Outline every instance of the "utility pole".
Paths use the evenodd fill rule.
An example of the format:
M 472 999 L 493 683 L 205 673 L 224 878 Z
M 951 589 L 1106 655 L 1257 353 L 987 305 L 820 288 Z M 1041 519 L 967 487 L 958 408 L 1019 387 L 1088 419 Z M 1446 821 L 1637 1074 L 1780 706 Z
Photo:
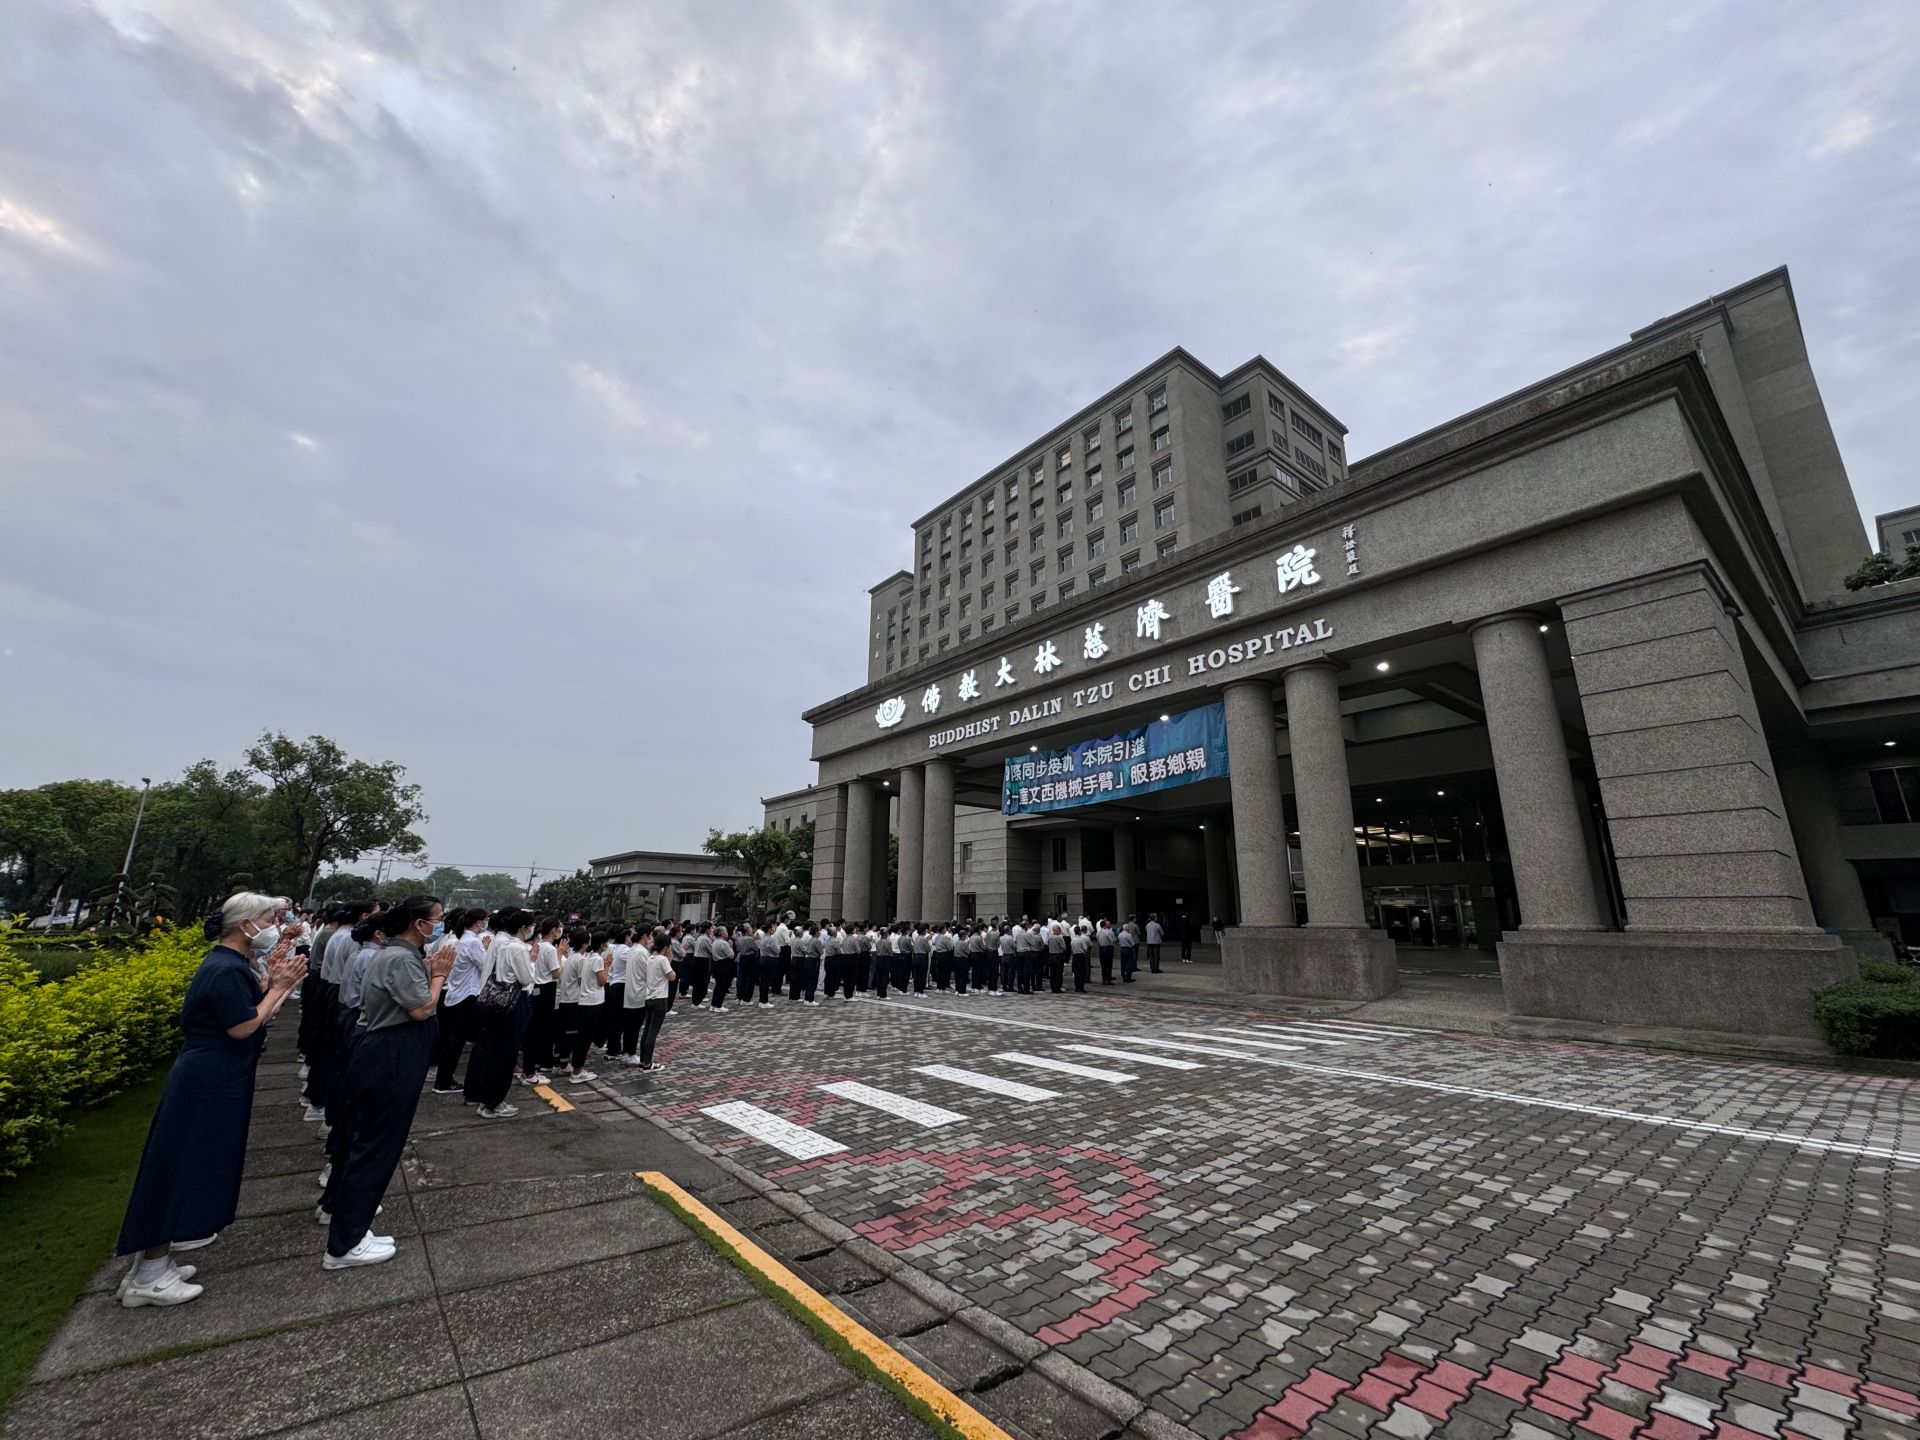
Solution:
M 139 832 L 152 783 L 150 777 L 142 777 L 142 789 L 134 823 L 123 865 L 114 907 L 116 918 L 125 904 L 126 892 Z

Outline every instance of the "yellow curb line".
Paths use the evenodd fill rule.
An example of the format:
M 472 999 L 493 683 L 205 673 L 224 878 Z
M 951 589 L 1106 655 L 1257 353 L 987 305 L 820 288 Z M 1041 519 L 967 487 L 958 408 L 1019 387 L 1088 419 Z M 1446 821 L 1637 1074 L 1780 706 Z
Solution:
M 546 1085 L 534 1085 L 532 1090 L 559 1113 L 572 1112 L 575 1108 L 572 1104 L 551 1087 Z
M 969 1440 L 1014 1440 L 1006 1432 L 866 1328 L 858 1324 L 797 1275 L 661 1172 L 634 1172 L 649 1187 L 664 1194 L 693 1215 L 735 1251 L 741 1262 L 786 1294 L 834 1332 L 846 1344 Z

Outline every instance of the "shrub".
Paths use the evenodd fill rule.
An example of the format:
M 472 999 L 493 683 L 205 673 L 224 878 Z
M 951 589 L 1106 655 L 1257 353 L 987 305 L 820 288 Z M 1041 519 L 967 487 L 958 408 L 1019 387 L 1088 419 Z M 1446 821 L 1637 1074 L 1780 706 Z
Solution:
M 42 980 L 33 963 L 19 955 L 7 929 L 0 928 L 0 1176 L 13 1174 L 59 1135 L 67 1110 L 103 1100 L 170 1056 L 178 1045 L 178 1013 L 185 989 L 208 946 L 192 931 L 171 931 L 124 952 L 99 951 L 63 980 Z
M 1907 984 L 1920 980 L 1920 971 L 1890 958 L 1872 957 L 1860 961 L 1860 974 L 1862 979 L 1885 984 Z
M 1834 1049 L 1841 1054 L 1894 1059 L 1920 1059 L 1920 985 L 1908 976 L 1896 982 L 1868 979 L 1846 981 L 1815 993 L 1815 1018 Z

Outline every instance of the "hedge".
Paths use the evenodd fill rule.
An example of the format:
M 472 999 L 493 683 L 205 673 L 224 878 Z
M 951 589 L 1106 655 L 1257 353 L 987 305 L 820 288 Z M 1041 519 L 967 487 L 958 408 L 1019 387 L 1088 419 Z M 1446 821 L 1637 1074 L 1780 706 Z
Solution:
M 1920 1059 L 1920 977 L 1911 970 L 1890 965 L 1883 968 L 1862 966 L 1869 978 L 1842 982 L 1815 993 L 1814 1016 L 1834 1049 L 1841 1054 L 1890 1059 Z
M 199 934 L 190 930 L 165 933 L 124 952 L 101 951 L 64 979 L 44 981 L 5 927 L 0 925 L 0 1177 L 15 1174 L 59 1135 L 70 1112 L 108 1097 L 171 1056 L 178 1047 L 178 1016 L 185 988 L 209 947 Z

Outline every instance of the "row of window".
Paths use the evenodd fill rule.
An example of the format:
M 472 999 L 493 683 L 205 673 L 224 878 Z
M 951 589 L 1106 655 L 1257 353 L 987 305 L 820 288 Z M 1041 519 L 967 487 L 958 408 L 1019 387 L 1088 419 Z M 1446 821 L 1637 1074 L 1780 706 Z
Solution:
M 1157 492 L 1171 488 L 1174 483 L 1173 462 L 1169 459 L 1157 463 L 1152 470 L 1152 489 Z M 1133 504 L 1137 496 L 1136 480 L 1124 477 L 1115 488 L 1115 502 L 1122 507 Z M 1056 515 L 1055 534 L 1057 539 L 1071 538 L 1075 521 L 1074 512 Z M 1104 514 L 1105 500 L 1103 495 L 1092 495 L 1085 501 L 1088 522 L 1099 520 Z M 967 566 L 974 551 L 974 541 L 963 539 L 960 546 L 961 584 L 967 583 Z M 1036 553 L 1043 548 L 1046 529 L 1043 524 L 1029 531 L 1029 550 Z M 1058 488 L 1056 503 L 1063 507 L 1072 505 L 1074 496 L 1071 482 Z M 1005 546 L 1005 562 L 1012 564 L 1019 553 L 1018 540 L 1009 540 Z M 920 579 L 930 583 L 935 570 L 931 560 L 923 558 Z M 940 555 L 940 569 L 944 572 L 953 562 L 953 551 L 944 548 Z M 923 583 L 920 596 L 923 609 L 931 601 L 931 584 Z M 994 527 L 984 526 L 981 537 L 983 549 L 991 543 Z M 948 599 L 948 578 L 943 574 L 940 583 L 940 599 Z M 1101 484 L 1097 470 L 1088 475 L 1090 490 Z M 991 554 L 982 558 L 983 576 L 991 571 Z M 1032 518 L 1038 519 L 1042 512 L 1041 503 L 1035 502 Z

